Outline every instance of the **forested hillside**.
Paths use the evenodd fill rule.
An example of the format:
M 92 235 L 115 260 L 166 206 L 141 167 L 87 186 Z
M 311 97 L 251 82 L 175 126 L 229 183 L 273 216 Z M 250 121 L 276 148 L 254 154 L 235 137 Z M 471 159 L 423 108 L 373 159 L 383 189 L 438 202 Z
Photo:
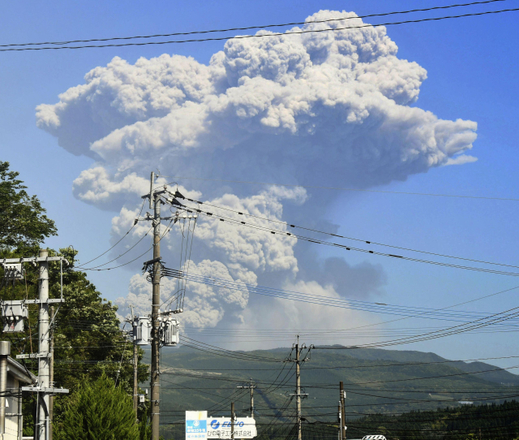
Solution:
M 333 350 L 315 350 L 301 368 L 301 381 L 304 392 L 308 394 L 302 404 L 306 439 L 336 438 L 337 409 L 339 397 L 339 382 L 343 382 L 347 394 L 346 405 L 349 438 L 360 438 L 366 434 L 386 433 L 391 438 L 403 438 L 403 431 L 420 434 L 430 431 L 430 438 L 443 438 L 444 432 L 454 426 L 461 433 L 469 433 L 473 426 L 484 430 L 483 421 L 492 422 L 488 419 L 473 415 L 481 423 L 472 425 L 473 411 L 486 411 L 513 399 L 519 394 L 518 385 L 506 385 L 502 383 L 517 383 L 517 376 L 490 364 L 475 363 L 477 374 L 472 363 L 450 361 L 431 353 L 378 350 L 344 350 L 338 347 Z M 292 364 L 284 362 L 291 349 L 283 349 L 227 353 L 182 347 L 174 350 L 164 349 L 161 357 L 163 398 L 162 417 L 165 439 L 183 439 L 184 410 L 207 410 L 210 416 L 230 416 L 230 402 L 234 402 L 238 416 L 250 415 L 250 390 L 238 387 L 253 382 L 256 387 L 254 391 L 254 412 L 261 439 L 286 438 L 295 422 L 295 372 Z M 517 406 L 507 403 L 506 411 L 498 413 L 519 419 Z M 457 418 L 456 426 L 451 423 L 451 418 Z M 507 418 L 502 426 L 510 424 Z M 482 379 L 487 376 L 495 381 Z

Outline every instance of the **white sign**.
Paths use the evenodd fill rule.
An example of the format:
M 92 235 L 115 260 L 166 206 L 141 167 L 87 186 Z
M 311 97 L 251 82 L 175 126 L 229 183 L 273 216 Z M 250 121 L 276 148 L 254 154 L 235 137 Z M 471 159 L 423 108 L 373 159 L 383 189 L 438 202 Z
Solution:
M 219 439 L 231 439 L 231 417 L 221 417 L 217 418 L 207 418 L 207 438 L 210 439 L 214 438 Z M 247 418 L 235 418 L 234 427 L 234 439 L 251 439 L 257 436 L 256 424 L 254 418 L 245 417 Z
M 186 411 L 186 431 L 185 440 L 207 440 L 207 411 Z

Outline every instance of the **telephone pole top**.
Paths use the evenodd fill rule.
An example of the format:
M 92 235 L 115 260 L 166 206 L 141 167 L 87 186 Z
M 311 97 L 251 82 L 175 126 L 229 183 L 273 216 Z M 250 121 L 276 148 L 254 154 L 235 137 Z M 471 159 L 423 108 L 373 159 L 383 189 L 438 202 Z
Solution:
M 256 386 L 253 382 L 252 377 L 247 385 L 241 385 L 236 387 L 239 389 L 249 389 L 250 391 L 250 414 L 251 418 L 254 418 L 254 390 Z

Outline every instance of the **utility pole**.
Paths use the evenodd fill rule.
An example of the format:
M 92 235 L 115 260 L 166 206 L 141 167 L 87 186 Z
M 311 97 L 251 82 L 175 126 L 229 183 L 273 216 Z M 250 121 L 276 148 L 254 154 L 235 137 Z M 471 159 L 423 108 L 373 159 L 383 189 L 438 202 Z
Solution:
M 306 362 L 309 358 L 310 350 L 315 347 L 311 344 L 302 360 L 301 357 L 303 350 L 307 348 L 305 344 L 299 346 L 299 335 L 297 335 L 296 343 L 294 344 L 292 348 L 295 349 L 295 359 L 290 358 L 285 361 L 290 362 L 295 362 L 296 366 L 296 393 L 294 394 L 296 398 L 296 409 L 298 440 L 302 440 L 302 421 L 301 402 L 301 398 L 307 397 L 309 395 L 306 393 L 301 393 L 301 374 L 300 369 L 301 363 Z
M 40 289 L 39 296 L 40 300 L 39 321 L 39 343 L 38 374 L 39 388 L 50 389 L 50 332 L 49 305 L 48 301 L 49 297 L 49 265 L 45 258 L 48 257 L 48 251 L 42 248 L 38 256 L 42 259 L 39 263 L 39 277 Z M 37 417 L 38 423 L 37 430 L 38 434 L 37 439 L 47 440 L 50 424 L 49 410 L 50 408 L 50 393 L 38 393 L 38 413 Z
M 250 384 L 237 386 L 238 389 L 249 389 L 250 391 L 250 414 L 253 419 L 254 417 L 254 390 L 256 387 L 253 382 L 252 378 L 251 377 L 249 383 Z
M 50 341 L 50 383 L 53 388 L 54 384 L 54 330 L 51 326 L 50 332 L 51 330 Z M 50 394 L 49 409 L 50 420 L 53 421 L 54 409 L 54 395 Z M 49 440 L 53 440 L 53 426 L 51 422 L 49 428 L 49 437 L 48 435 Z M 54 312 L 54 306 L 51 306 L 51 316 L 55 317 Z
M 343 440 L 342 433 L 343 433 L 342 428 L 342 418 L 341 403 L 339 399 L 338 410 L 338 421 L 339 427 L 338 436 L 338 440 Z
M 138 397 L 139 399 L 138 392 L 138 347 L 134 342 L 133 347 L 133 370 L 134 368 L 133 375 L 133 407 L 135 412 L 136 420 L 138 417 Z
M 133 338 L 133 406 L 136 418 L 138 421 L 138 348 L 136 342 L 134 338 Z M 133 306 L 130 306 L 131 310 L 131 322 L 133 326 L 134 318 Z
M 152 295 L 152 331 L 151 376 L 151 403 L 150 408 L 151 414 L 152 436 L 152 440 L 159 440 L 160 395 L 160 367 L 159 363 L 160 335 L 159 309 L 160 307 L 160 289 L 161 267 L 160 260 L 161 256 L 160 251 L 160 234 L 161 220 L 160 216 L 161 208 L 160 191 L 156 193 L 153 189 L 155 175 L 152 171 L 150 182 L 150 209 L 153 208 L 154 212 L 152 221 L 154 230 L 153 239 L 153 262 Z
M 54 261 L 67 262 L 63 257 L 49 257 L 47 249 L 41 249 L 38 257 L 11 259 L 2 259 L 1 264 L 5 267 L 12 265 L 19 265 L 30 262 L 39 263 L 39 298 L 35 300 L 20 300 L 6 301 L 2 303 L 18 312 L 14 313 L 15 322 L 24 323 L 21 319 L 24 315 L 22 311 L 28 304 L 39 304 L 39 323 L 38 328 L 39 352 L 35 354 L 26 354 L 16 355 L 17 359 L 33 358 L 38 360 L 38 384 L 22 387 L 22 391 L 37 392 L 37 403 L 34 440 L 49 440 L 51 423 L 50 398 L 51 394 L 60 393 L 68 393 L 67 389 L 57 389 L 53 387 L 51 381 L 50 318 L 49 309 L 51 303 L 63 303 L 63 291 L 60 299 L 49 299 L 49 262 Z M 21 277 L 24 271 L 20 271 Z M 20 331 L 15 329 L 11 331 Z
M 234 440 L 235 424 L 235 417 L 234 402 L 231 402 L 231 440 Z
M 299 340 L 299 336 L 298 334 L 296 345 L 296 407 L 298 430 L 298 440 L 302 440 L 302 431 L 301 410 L 301 392 L 300 388 L 301 384 L 300 369 L 300 361 Z
M 8 341 L 1 341 L 0 344 L 0 435 L 2 439 L 4 438 L 5 430 L 6 399 L 7 387 L 7 379 L 8 363 L 7 359 L 10 354 L 11 347 L 11 343 Z
M 340 407 L 340 439 L 342 440 L 346 440 L 346 432 L 347 426 L 346 428 L 345 411 L 345 405 L 346 393 L 344 390 L 342 381 L 340 381 L 340 403 L 339 401 Z
M 163 265 L 161 261 L 160 243 L 161 239 L 161 220 L 173 218 L 171 217 L 161 218 L 161 205 L 165 203 L 162 198 L 162 194 L 169 193 L 165 185 L 160 189 L 154 190 L 155 174 L 153 171 L 150 178 L 150 192 L 141 198 L 149 198 L 149 206 L 153 211 L 153 215 L 146 213 L 145 219 L 136 219 L 135 222 L 145 220 L 152 221 L 153 231 L 153 259 L 145 262 L 144 267 L 147 272 L 151 266 L 152 296 L 151 319 L 151 337 L 147 341 L 151 340 L 151 375 L 150 379 L 151 397 L 150 407 L 151 435 L 151 440 L 159 440 L 160 402 L 160 351 L 161 343 L 165 346 L 173 346 L 178 344 L 178 322 L 170 316 L 163 323 L 160 312 L 160 282 L 163 275 Z M 182 206 L 175 198 L 173 194 L 173 200 L 165 200 L 173 205 Z M 134 339 L 139 330 L 134 326 Z M 170 313 L 181 313 L 181 309 Z M 141 345 L 147 345 L 147 343 L 141 341 Z

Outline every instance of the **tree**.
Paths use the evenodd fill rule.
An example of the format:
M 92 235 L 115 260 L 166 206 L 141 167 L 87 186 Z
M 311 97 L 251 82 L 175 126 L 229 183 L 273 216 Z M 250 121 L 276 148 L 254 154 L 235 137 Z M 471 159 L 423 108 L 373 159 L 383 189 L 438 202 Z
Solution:
M 77 252 L 69 248 L 60 250 L 60 255 L 66 258 L 69 263 L 63 272 L 63 294 L 65 302 L 61 304 L 55 323 L 54 330 L 55 386 L 70 389 L 71 395 L 58 395 L 55 399 L 55 423 L 60 424 L 63 420 L 63 412 L 69 400 L 74 398 L 73 394 L 84 383 L 92 382 L 104 376 L 110 379 L 129 395 L 133 395 L 133 343 L 128 337 L 128 331 L 121 331 L 120 322 L 116 313 L 117 307 L 102 298 L 101 294 L 87 278 L 85 273 L 75 269 Z M 56 266 L 50 273 L 51 296 L 60 297 L 60 272 Z M 138 381 L 145 381 L 148 376 L 148 366 L 141 363 L 144 352 L 139 348 L 138 365 Z
M 56 385 L 71 389 L 85 381 L 92 381 L 104 374 L 123 386 L 129 393 L 133 394 L 133 344 L 127 333 L 131 327 L 127 326 L 125 332 L 121 331 L 120 322 L 116 313 L 118 307 L 103 299 L 100 293 L 88 279 L 85 273 L 75 269 L 77 251 L 69 249 L 60 249 L 60 255 L 66 258 L 69 263 L 63 270 L 63 293 L 65 301 L 59 308 L 54 328 Z M 60 272 L 58 266 L 55 262 L 55 270 L 50 270 L 51 297 L 60 297 Z M 139 380 L 147 379 L 147 365 L 140 365 L 138 372 Z M 142 359 L 143 351 L 139 350 L 139 358 Z
M 129 396 L 133 395 L 133 344 L 128 335 L 128 331 L 121 331 L 116 306 L 102 298 L 101 294 L 89 280 L 84 272 L 79 271 L 75 268 L 77 251 L 67 247 L 59 252 L 49 250 L 49 256 L 61 255 L 68 261 L 68 265 L 64 265 L 62 275 L 59 263 L 51 261 L 49 269 L 49 289 L 51 298 L 59 298 L 61 294 L 61 279 L 63 283 L 63 296 L 65 301 L 55 308 L 55 317 L 51 324 L 54 342 L 54 386 L 69 389 L 70 394 L 58 394 L 54 399 L 54 426 L 61 426 L 63 422 L 64 412 L 69 402 L 75 399 L 75 395 L 84 383 L 91 383 L 103 376 L 111 380 Z M 38 308 L 31 306 L 25 333 L 5 333 L 1 335 L 2 339 L 11 341 L 13 356 L 22 353 L 35 353 L 39 348 L 31 342 L 37 334 Z M 21 299 L 37 297 L 38 268 L 26 263 L 25 281 L 12 286 L 4 286 L 3 298 Z M 34 403 L 28 395 L 24 400 L 24 434 L 32 435 Z M 142 363 L 144 351 L 139 348 L 138 363 L 138 379 L 142 382 L 148 378 L 148 366 Z M 37 375 L 37 360 L 28 359 L 24 361 L 29 369 Z
M 82 383 L 93 382 L 104 374 L 129 394 L 133 394 L 133 346 L 126 333 L 121 331 L 119 320 L 116 313 L 117 307 L 102 298 L 101 294 L 87 278 L 86 274 L 76 269 L 76 252 L 72 249 L 63 249 L 58 252 L 49 249 L 49 256 L 61 255 L 70 263 L 64 266 L 62 286 L 59 263 L 50 263 L 49 274 L 50 298 L 60 298 L 62 287 L 65 302 L 56 306 L 56 318 L 52 323 L 55 344 L 54 357 L 55 361 L 54 376 L 55 386 L 70 389 L 70 395 L 59 394 L 55 399 L 54 420 L 59 423 L 65 406 Z M 54 222 L 48 218 L 37 197 L 28 195 L 22 181 L 18 179 L 18 172 L 9 171 L 9 162 L 0 162 L 0 257 L 9 258 L 34 256 L 45 238 L 57 234 Z M 24 279 L 14 284 L 4 282 L 0 287 L 2 301 L 38 298 L 38 267 L 26 262 Z M 36 306 L 29 306 L 29 316 L 23 333 L 4 333 L 0 335 L 1 339 L 11 341 L 13 358 L 16 354 L 37 352 L 37 333 L 38 311 Z M 138 377 L 141 382 L 147 378 L 147 366 L 140 363 L 144 351 L 139 350 Z M 37 374 L 37 360 L 27 359 L 27 367 Z M 31 417 L 30 412 L 24 411 L 24 420 L 29 428 L 25 433 L 30 434 Z M 31 403 L 28 395 L 24 400 L 24 407 Z M 0 265 L 0 282 L 5 270 Z
M 56 440 L 139 440 L 139 429 L 133 409 L 132 399 L 121 386 L 115 386 L 115 382 L 104 375 L 92 383 L 83 383 L 68 404 L 63 415 L 63 421 L 55 433 Z
M 0 219 L 0 250 L 35 251 L 45 238 L 56 234 L 57 230 L 53 221 L 45 215 L 46 211 L 36 196 L 29 196 L 22 181 L 17 179 L 19 172 L 9 171 L 9 162 L 0 162 Z

